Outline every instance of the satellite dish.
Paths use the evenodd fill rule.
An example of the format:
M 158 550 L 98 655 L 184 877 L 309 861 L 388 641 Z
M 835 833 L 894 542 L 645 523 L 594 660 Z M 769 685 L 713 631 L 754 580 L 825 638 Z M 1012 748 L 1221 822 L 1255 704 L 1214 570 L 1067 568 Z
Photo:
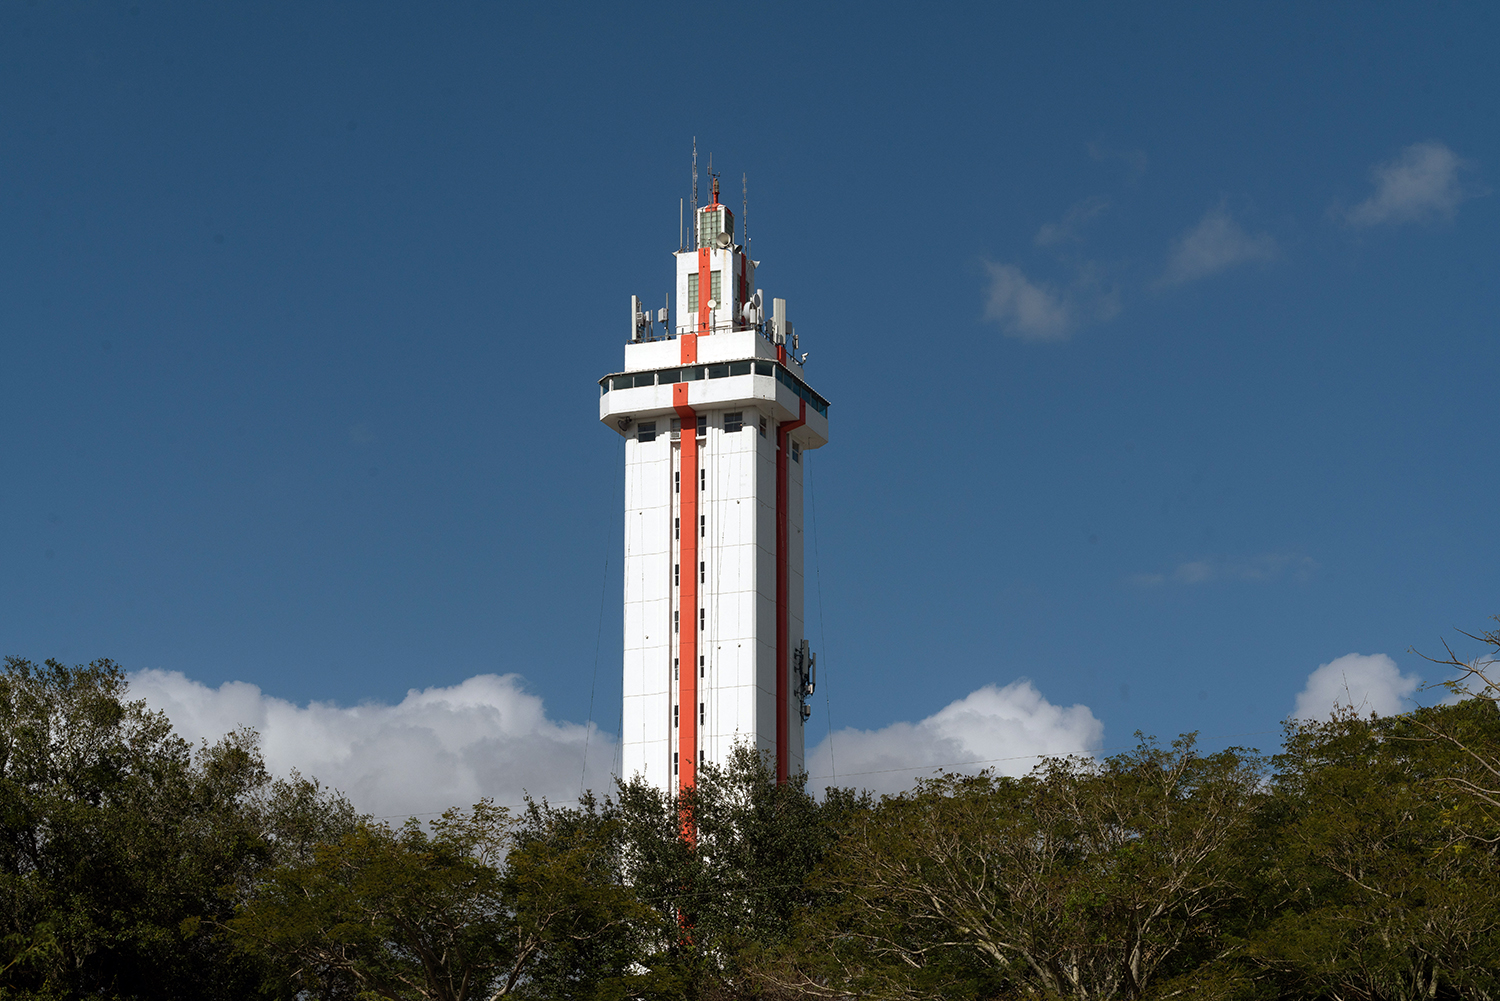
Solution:
M 711 299 L 707 303 L 709 310 L 716 310 L 719 306 L 717 300 Z
M 732 244 L 732 237 L 726 232 L 721 232 L 714 237 L 714 244 L 721 249 L 726 249 Z

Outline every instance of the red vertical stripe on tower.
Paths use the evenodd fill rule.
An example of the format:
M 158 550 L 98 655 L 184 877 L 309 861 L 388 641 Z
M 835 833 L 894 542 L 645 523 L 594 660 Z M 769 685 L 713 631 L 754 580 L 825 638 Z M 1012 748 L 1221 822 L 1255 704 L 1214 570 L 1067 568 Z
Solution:
M 711 250 L 706 247 L 700 247 L 698 251 L 699 274 L 698 333 L 705 334 L 711 333 L 711 311 L 708 304 L 711 299 Z
M 799 416 L 797 420 L 779 424 L 777 433 L 775 530 L 776 534 L 776 643 L 775 650 L 776 676 L 776 780 L 779 785 L 789 779 L 790 688 L 789 560 L 788 545 L 789 523 L 788 498 L 788 433 L 805 423 L 805 401 L 799 400 Z
M 696 413 L 688 403 L 688 382 L 673 385 L 673 406 L 680 419 L 679 544 L 678 548 L 679 578 L 678 674 L 679 750 L 678 789 L 694 786 L 698 749 L 698 606 L 698 462 Z M 691 818 L 685 818 L 684 835 L 691 837 Z

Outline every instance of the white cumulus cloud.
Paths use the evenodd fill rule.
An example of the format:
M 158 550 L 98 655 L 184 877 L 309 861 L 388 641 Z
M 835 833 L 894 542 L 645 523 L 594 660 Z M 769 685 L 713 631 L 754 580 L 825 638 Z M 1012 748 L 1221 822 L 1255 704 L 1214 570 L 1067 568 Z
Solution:
M 1073 309 L 1060 293 L 1046 286 L 1032 282 L 1014 265 L 985 262 L 990 278 L 984 317 L 999 323 L 1006 333 L 1025 340 L 1042 341 L 1064 340 L 1069 336 L 1075 324 Z
M 1351 707 L 1362 716 L 1373 712 L 1381 716 L 1395 715 L 1415 708 L 1411 698 L 1422 683 L 1417 674 L 1403 675 L 1390 657 L 1384 654 L 1366 655 L 1350 653 L 1320 666 L 1309 675 L 1305 687 L 1296 697 L 1295 717 L 1312 720 L 1326 720 L 1337 706 Z
M 915 777 L 946 771 L 973 773 L 988 767 L 1009 776 L 1028 773 L 1042 755 L 1086 754 L 1101 746 L 1104 726 L 1085 705 L 1062 707 L 1048 702 L 1028 679 L 1020 679 L 1002 688 L 986 685 L 919 722 L 898 722 L 876 730 L 843 729 L 835 732 L 808 753 L 809 787 L 817 790 L 828 785 L 864 787 L 882 793 L 897 792 L 910 788 Z
M 1099 273 L 1099 268 L 1090 261 L 1074 266 L 1075 275 L 1068 287 L 1061 289 L 1033 281 L 1014 265 L 985 262 L 989 277 L 984 318 L 999 324 L 1005 334 L 1029 341 L 1065 341 L 1082 323 L 1109 320 L 1120 312 L 1120 297 L 1117 289 L 1106 285 Z
M 597 792 L 613 792 L 614 737 L 581 725 L 548 719 L 540 698 L 525 691 L 519 675 L 478 675 L 453 686 L 412 690 L 397 704 L 368 703 L 347 707 L 318 701 L 302 706 L 266 694 L 248 682 L 228 682 L 214 689 L 174 671 L 148 670 L 130 674 L 130 693 L 168 716 L 179 733 L 190 740 L 216 740 L 235 727 L 250 726 L 259 732 L 267 766 L 279 776 L 296 769 L 346 793 L 358 809 L 381 817 L 436 813 L 452 806 L 468 806 L 486 795 L 503 804 L 518 804 L 526 794 L 569 803 L 580 793 L 580 776 Z M 588 768 L 583 776 L 586 736 Z
M 1273 237 L 1266 233 L 1248 234 L 1233 218 L 1222 205 L 1208 211 L 1196 225 L 1175 241 L 1166 268 L 1158 284 L 1174 285 L 1203 278 L 1242 263 L 1272 260 L 1277 254 L 1277 244 Z
M 1055 246 L 1066 243 L 1081 241 L 1081 231 L 1085 225 L 1106 210 L 1110 203 L 1102 196 L 1092 196 L 1072 205 L 1059 222 L 1042 224 L 1033 241 L 1039 246 Z
M 1375 165 L 1370 172 L 1376 189 L 1370 197 L 1346 212 L 1344 217 L 1353 225 L 1366 227 L 1389 223 L 1419 222 L 1451 218 L 1458 205 L 1473 194 L 1464 189 L 1459 173 L 1472 165 L 1444 144 L 1437 142 L 1424 142 L 1408 146 L 1393 160 Z

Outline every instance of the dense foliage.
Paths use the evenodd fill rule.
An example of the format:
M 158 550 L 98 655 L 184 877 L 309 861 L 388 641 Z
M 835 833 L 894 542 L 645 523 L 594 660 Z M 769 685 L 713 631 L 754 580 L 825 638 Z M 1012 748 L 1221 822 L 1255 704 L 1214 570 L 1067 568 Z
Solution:
M 272 782 L 249 731 L 194 749 L 127 693 L 121 670 L 107 661 L 77 668 L 10 660 L 0 681 L 0 998 L 569 998 L 1076 998 L 1411 999 L 1500 997 L 1500 710 L 1482 673 L 1461 702 L 1386 719 L 1340 714 L 1325 722 L 1288 724 L 1281 752 L 1271 759 L 1240 748 L 1202 754 L 1191 737 L 1102 759 L 1050 758 L 1025 777 L 947 775 L 879 800 L 845 789 L 812 796 L 801 781 L 777 786 L 763 758 L 743 750 L 678 799 L 638 782 L 570 806 L 534 802 L 517 814 L 487 802 L 395 828 L 355 814 L 344 799 L 301 777 Z
M 36 997 L 241 998 L 277 975 L 262 958 L 238 949 L 222 928 L 278 859 L 297 857 L 356 822 L 348 803 L 305 780 L 270 782 L 251 734 L 241 732 L 197 751 L 173 733 L 165 717 L 126 699 L 124 673 L 108 660 L 72 669 L 52 661 L 40 666 L 11 657 L 0 679 L 0 995 Z

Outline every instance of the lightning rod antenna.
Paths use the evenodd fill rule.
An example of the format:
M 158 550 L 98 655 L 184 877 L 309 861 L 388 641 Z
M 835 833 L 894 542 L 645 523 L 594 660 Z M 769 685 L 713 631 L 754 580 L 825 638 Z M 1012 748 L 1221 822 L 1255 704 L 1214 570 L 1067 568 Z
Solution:
M 748 191 L 747 174 L 742 172 L 742 199 L 741 234 L 744 244 L 746 257 L 750 256 L 750 245 L 748 233 Z
M 679 198 L 679 252 L 683 252 L 684 236 L 683 221 L 684 217 L 683 208 L 683 199 Z
M 695 238 L 694 249 L 697 250 L 697 234 L 698 178 L 696 138 L 694 135 L 692 149 L 692 193 L 691 204 L 692 212 L 695 222 Z

